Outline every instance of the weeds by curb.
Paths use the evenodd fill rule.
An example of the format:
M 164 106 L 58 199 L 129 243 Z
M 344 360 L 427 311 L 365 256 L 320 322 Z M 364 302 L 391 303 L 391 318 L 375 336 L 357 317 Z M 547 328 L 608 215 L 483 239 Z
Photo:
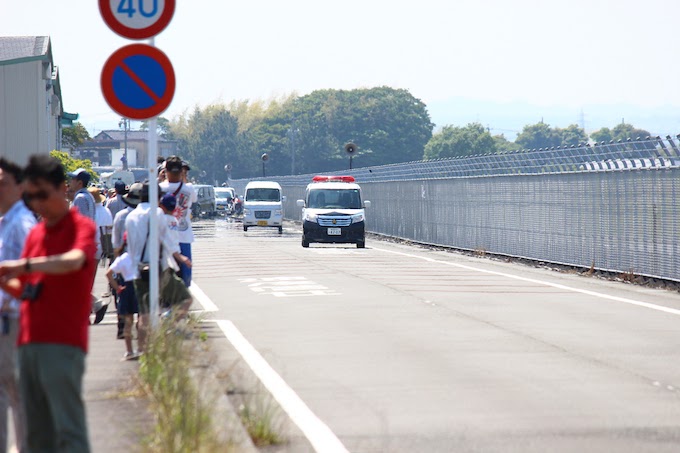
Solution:
M 191 320 L 186 331 L 178 330 L 168 322 L 163 323 L 150 334 L 145 353 L 140 360 L 140 381 L 148 396 L 156 420 L 154 431 L 146 441 L 145 451 L 163 453 L 205 453 L 219 451 L 231 451 L 231 446 L 219 440 L 211 416 L 214 409 L 208 400 L 202 397 L 193 380 L 190 371 L 193 361 L 204 349 L 204 340 L 201 336 L 186 338 L 187 332 L 191 332 L 197 321 Z

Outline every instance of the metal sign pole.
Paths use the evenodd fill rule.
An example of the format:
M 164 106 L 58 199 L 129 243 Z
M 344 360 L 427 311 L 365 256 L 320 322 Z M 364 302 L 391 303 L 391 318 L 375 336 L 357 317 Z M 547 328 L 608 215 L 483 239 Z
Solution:
M 157 213 L 159 196 L 158 192 L 157 173 L 157 117 L 154 117 L 149 120 L 148 141 L 149 198 L 150 210 L 150 232 L 149 236 L 150 268 L 149 295 L 151 327 L 155 329 L 158 325 L 159 313 L 159 276 L 160 272 L 159 265 L 159 221 Z M 155 46 L 154 37 L 149 40 L 150 46 Z

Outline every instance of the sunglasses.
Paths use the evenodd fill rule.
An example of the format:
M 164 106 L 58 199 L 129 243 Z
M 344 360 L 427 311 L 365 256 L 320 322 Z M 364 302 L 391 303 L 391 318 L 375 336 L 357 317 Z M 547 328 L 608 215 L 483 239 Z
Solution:
M 31 193 L 32 192 L 24 192 L 23 197 L 25 201 L 25 202 L 29 203 L 36 200 L 39 201 L 44 201 L 48 199 L 50 195 L 47 191 L 43 190 L 42 190 Z

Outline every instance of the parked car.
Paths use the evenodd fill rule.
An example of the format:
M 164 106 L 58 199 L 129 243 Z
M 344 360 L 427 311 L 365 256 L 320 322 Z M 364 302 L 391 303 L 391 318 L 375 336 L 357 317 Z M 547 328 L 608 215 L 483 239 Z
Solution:
M 192 217 L 199 218 L 202 216 L 215 216 L 217 212 L 215 192 L 213 186 L 209 185 L 194 185 L 194 188 L 197 194 L 197 202 L 192 204 L 191 207 Z
M 228 187 L 214 187 L 214 190 L 216 198 L 216 208 L 217 214 L 222 215 L 229 215 L 233 213 L 234 207 L 235 189 Z

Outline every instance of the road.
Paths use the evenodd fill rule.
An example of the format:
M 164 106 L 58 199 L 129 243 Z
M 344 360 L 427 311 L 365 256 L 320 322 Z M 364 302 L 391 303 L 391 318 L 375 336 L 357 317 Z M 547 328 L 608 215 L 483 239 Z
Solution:
M 288 222 L 282 236 L 274 229 L 252 229 L 243 233 L 240 224 L 221 219 L 198 221 L 195 226 L 198 238 L 194 246 L 194 281 L 216 306 L 209 318 L 228 321 L 285 382 L 336 440 L 317 443 L 317 451 L 388 452 L 575 452 L 677 452 L 680 447 L 680 294 L 515 264 L 368 238 L 366 250 L 347 245 L 312 244 L 308 249 L 301 248 L 299 227 Z

